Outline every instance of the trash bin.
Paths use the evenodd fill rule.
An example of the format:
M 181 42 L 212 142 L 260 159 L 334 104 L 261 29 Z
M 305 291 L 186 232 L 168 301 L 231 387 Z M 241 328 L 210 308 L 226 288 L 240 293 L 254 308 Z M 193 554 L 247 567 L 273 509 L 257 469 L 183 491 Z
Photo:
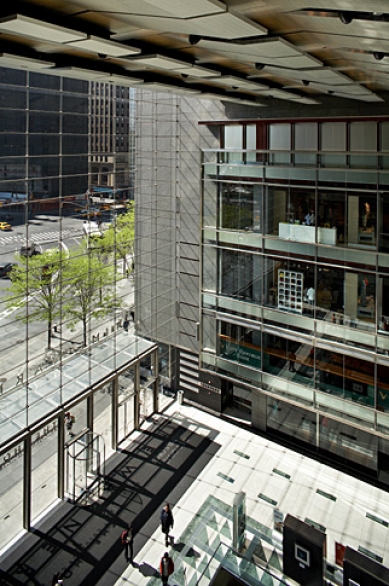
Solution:
M 184 392 L 183 390 L 179 390 L 177 393 L 178 404 L 181 405 L 183 405 L 184 401 Z

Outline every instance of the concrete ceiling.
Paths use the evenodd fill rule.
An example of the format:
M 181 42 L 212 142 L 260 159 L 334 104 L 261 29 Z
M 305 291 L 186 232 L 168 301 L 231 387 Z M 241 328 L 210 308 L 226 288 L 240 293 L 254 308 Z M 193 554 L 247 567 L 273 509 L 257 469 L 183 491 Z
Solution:
M 330 96 L 363 102 L 383 102 L 389 90 L 389 0 L 383 0 L 274 0 L 93 0 L 14 0 L 2 3 L 0 10 L 0 66 L 22 68 L 40 72 L 108 82 L 129 86 L 141 86 L 193 95 L 201 94 L 260 106 L 269 97 L 305 104 L 320 104 L 322 98 Z

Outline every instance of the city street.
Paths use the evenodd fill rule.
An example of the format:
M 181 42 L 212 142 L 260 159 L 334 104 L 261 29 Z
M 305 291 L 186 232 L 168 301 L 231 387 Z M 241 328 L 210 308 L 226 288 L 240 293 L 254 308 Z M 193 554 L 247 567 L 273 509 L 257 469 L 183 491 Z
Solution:
M 47 323 L 43 321 L 32 321 L 27 325 L 16 318 L 17 308 L 7 307 L 5 303 L 6 291 L 10 285 L 9 278 L 1 278 L 0 283 L 0 350 L 4 358 L 0 383 L 3 391 L 15 386 L 20 379 L 26 357 L 28 354 L 29 378 L 37 370 L 58 359 L 59 355 L 67 355 L 79 349 L 82 339 L 82 323 L 68 324 L 54 324 L 52 344 L 53 351 L 47 351 Z M 84 235 L 83 230 L 84 220 L 80 217 L 70 217 L 58 218 L 57 216 L 39 215 L 30 220 L 28 224 L 28 240 L 33 241 L 40 252 L 60 246 L 67 250 L 79 244 Z M 107 334 L 122 321 L 124 314 L 133 306 L 133 282 L 131 277 L 119 280 L 116 286 L 117 297 L 122 301 L 111 314 L 88 324 L 88 338 L 91 342 Z M 13 222 L 13 231 L 0 233 L 0 263 L 17 262 L 21 245 L 27 240 L 25 226 Z M 103 216 L 103 226 L 107 225 Z M 63 238 L 60 242 L 60 232 Z

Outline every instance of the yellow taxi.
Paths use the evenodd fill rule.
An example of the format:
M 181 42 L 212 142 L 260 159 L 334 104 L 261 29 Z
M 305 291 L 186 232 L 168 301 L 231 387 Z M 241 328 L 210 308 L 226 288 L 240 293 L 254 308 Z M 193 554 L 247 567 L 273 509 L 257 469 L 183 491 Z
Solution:
M 0 224 L 0 230 L 5 231 L 7 231 L 12 230 L 12 226 L 7 222 L 1 221 Z

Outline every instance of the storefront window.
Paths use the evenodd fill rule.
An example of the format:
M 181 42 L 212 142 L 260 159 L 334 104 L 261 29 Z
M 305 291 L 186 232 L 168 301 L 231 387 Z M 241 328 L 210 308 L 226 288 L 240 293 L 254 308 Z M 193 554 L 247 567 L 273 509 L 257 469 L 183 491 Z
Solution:
M 253 281 L 253 255 L 233 250 L 221 250 L 221 271 L 220 294 L 235 298 L 249 300 L 253 300 L 253 290 L 256 285 Z
M 374 363 L 356 357 L 345 355 L 335 352 L 329 350 L 317 349 L 316 356 L 316 369 L 318 373 L 317 379 L 317 388 L 328 393 L 338 396 L 373 407 L 375 402 Z
M 260 224 L 260 202 L 256 201 L 254 194 L 253 186 L 242 184 L 221 184 L 221 208 L 220 227 L 224 229 L 251 231 L 254 229 L 254 224 Z M 255 222 L 255 215 L 259 215 L 258 221 Z
M 261 368 L 261 332 L 243 327 L 232 323 L 220 322 L 219 347 L 219 355 L 223 358 L 251 367 Z
M 263 357 L 263 371 L 291 380 L 295 383 L 311 387 L 314 385 L 314 348 L 309 344 L 305 344 L 295 340 L 284 338 L 266 333 L 265 337 Z

